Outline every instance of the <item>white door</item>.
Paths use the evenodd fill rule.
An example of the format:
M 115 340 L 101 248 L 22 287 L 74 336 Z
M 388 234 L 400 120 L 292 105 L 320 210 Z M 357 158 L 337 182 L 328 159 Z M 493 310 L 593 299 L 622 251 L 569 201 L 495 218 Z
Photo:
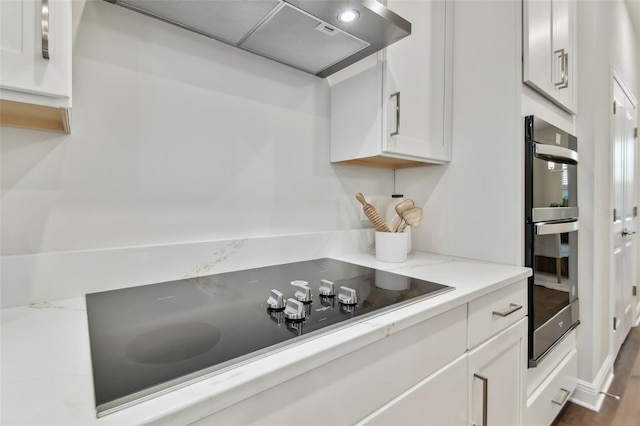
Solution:
M 614 77 L 613 104 L 613 222 L 612 230 L 613 234 L 613 286 L 612 290 L 613 312 L 613 357 L 617 356 L 619 349 L 635 320 L 635 307 L 637 303 L 637 297 L 634 293 L 634 288 L 637 284 L 637 208 L 635 183 L 636 179 L 637 157 L 635 130 L 637 123 L 637 107 L 632 96 L 628 96 L 618 79 Z

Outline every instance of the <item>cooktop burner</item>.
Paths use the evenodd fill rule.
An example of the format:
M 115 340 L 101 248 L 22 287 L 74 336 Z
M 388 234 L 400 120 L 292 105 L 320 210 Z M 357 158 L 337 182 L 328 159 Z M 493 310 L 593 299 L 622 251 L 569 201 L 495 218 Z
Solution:
M 226 273 L 90 294 L 86 297 L 96 404 L 99 417 L 208 376 L 225 368 L 277 348 L 347 325 L 374 313 L 379 313 L 454 289 L 447 286 L 331 259 L 314 260 Z

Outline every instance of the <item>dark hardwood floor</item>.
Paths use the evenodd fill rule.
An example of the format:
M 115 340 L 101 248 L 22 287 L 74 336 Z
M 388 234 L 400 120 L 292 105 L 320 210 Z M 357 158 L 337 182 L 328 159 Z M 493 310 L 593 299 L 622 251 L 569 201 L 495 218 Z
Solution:
M 596 413 L 578 405 L 569 402 L 551 426 L 640 426 L 640 326 L 632 328 L 619 353 L 614 365 L 614 378 L 608 392 L 612 394 L 620 396 L 620 401 L 610 397 L 606 397 L 600 411 Z

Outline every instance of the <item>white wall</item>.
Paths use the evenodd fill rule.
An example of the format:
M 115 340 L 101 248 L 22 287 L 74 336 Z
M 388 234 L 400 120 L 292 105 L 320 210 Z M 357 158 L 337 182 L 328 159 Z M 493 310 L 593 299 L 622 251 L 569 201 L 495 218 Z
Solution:
M 268 235 L 357 228 L 361 227 L 354 193 L 389 194 L 393 191 L 393 171 L 329 164 L 329 89 L 326 81 L 100 0 L 73 1 L 74 42 L 72 134 L 66 135 L 0 126 L 2 189 L 2 255 L 19 255 Z
M 612 314 L 609 310 L 609 293 L 611 265 L 611 224 L 610 199 L 611 169 L 610 128 L 612 69 L 616 70 L 637 97 L 640 85 L 638 55 L 640 48 L 636 38 L 624 2 L 620 1 L 578 1 L 578 91 L 578 115 L 576 119 L 576 129 L 579 142 L 580 163 L 579 174 L 579 201 L 581 212 L 580 251 L 580 302 L 582 326 L 578 329 L 579 363 L 579 379 L 592 383 L 606 364 L 609 353 L 609 336 L 611 332 Z
M 448 165 L 396 170 L 396 189 L 423 207 L 425 214 L 421 227 L 413 230 L 413 248 L 509 264 L 523 265 L 524 194 L 523 167 L 524 158 L 523 123 L 520 113 L 521 73 L 521 2 L 487 1 L 460 1 L 454 3 L 453 66 L 453 105 L 452 162 Z

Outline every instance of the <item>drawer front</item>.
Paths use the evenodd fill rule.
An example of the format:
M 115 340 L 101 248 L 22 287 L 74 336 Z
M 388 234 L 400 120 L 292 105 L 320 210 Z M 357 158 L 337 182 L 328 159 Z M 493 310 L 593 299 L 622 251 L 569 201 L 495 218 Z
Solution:
M 527 281 L 523 280 L 517 283 L 491 293 L 469 302 L 468 323 L 468 348 L 470 349 L 494 335 L 510 326 L 527 315 Z
M 574 348 L 562 361 L 551 374 L 530 397 L 527 402 L 526 424 L 532 426 L 542 425 L 546 426 L 550 425 L 568 400 L 570 396 L 575 389 L 577 384 L 577 352 Z

